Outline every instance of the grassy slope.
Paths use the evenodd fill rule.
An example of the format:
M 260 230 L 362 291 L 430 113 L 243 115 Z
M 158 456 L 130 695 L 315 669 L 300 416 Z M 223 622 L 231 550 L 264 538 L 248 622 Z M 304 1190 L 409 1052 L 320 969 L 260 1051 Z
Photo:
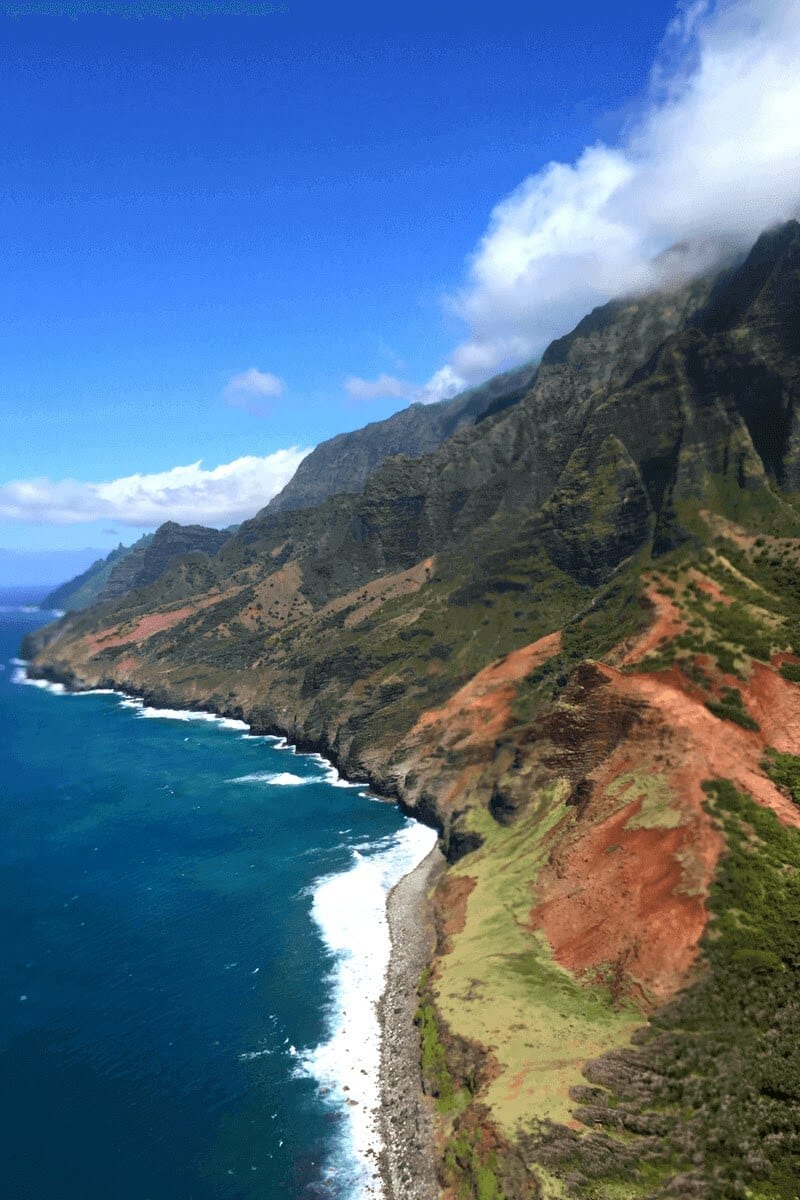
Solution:
M 497 825 L 486 811 L 472 811 L 470 825 L 485 835 L 484 845 L 453 868 L 453 874 L 474 880 L 476 885 L 469 899 L 465 925 L 446 961 L 436 987 L 437 1006 L 445 1021 L 462 1036 L 484 1044 L 499 1072 L 481 1096 L 502 1132 L 511 1138 L 537 1118 L 568 1119 L 571 1112 L 569 1086 L 580 1081 L 580 1069 L 585 1059 L 625 1040 L 638 1023 L 638 1014 L 630 1008 L 612 1009 L 607 989 L 583 987 L 555 961 L 544 937 L 530 928 L 531 882 L 548 855 L 548 833 L 563 819 L 567 781 L 543 790 L 524 817 L 507 829 Z
M 746 1197 L 762 1200 L 795 1200 L 800 1172 L 800 1059 L 796 1038 L 800 950 L 800 837 L 724 779 L 706 783 L 709 809 L 725 836 L 727 851 L 709 897 L 712 919 L 702 945 L 705 969 L 700 979 L 652 1020 L 634 1051 L 590 1065 L 589 1076 L 598 1087 L 583 1090 L 587 1103 L 580 1115 L 600 1130 L 588 1154 L 580 1138 L 544 1137 L 528 1148 L 560 1172 L 568 1169 L 577 1183 L 576 1194 L 592 1198 L 677 1196 Z
M 609 1047 L 626 1045 L 643 1018 L 630 999 L 615 1000 L 600 979 L 578 979 L 555 962 L 546 939 L 528 921 L 535 884 L 559 836 L 568 784 L 555 778 L 510 827 L 502 827 L 483 809 L 470 812 L 467 824 L 485 838 L 482 847 L 451 868 L 451 875 L 473 881 L 459 929 L 450 936 L 426 990 L 447 1048 L 449 1032 L 483 1046 L 492 1065 L 473 1094 L 451 1080 L 443 1125 L 451 1150 L 444 1157 L 448 1182 L 457 1196 L 481 1196 L 479 1178 L 493 1177 L 491 1196 L 525 1194 L 470 1120 L 470 1112 L 482 1113 L 476 1128 L 492 1127 L 522 1152 L 527 1169 L 545 1195 L 590 1197 L 749 1196 L 765 1200 L 793 1200 L 800 1171 L 795 1128 L 800 1111 L 792 1012 L 800 1012 L 797 878 L 800 836 L 727 782 L 707 784 L 708 810 L 726 838 L 727 854 L 707 901 L 713 917 L 702 944 L 700 979 L 647 1025 L 643 1049 L 628 1051 L 621 1067 Z M 796 615 L 800 583 L 800 544 L 793 538 L 750 536 L 716 523 L 717 541 L 698 557 L 675 551 L 654 578 L 685 619 L 686 632 L 651 649 L 629 672 L 673 672 L 724 721 L 758 728 L 748 713 L 751 665 L 799 647 Z M 559 685 L 572 653 L 609 651 L 622 613 L 637 626 L 636 588 L 621 581 L 615 587 L 624 600 L 590 612 L 571 629 L 566 652 L 538 670 L 517 698 L 517 716 L 529 720 Z M 625 827 L 673 827 L 681 820 L 665 777 L 637 773 L 635 766 L 614 784 L 619 805 L 641 801 Z M 767 750 L 762 769 L 788 795 L 800 795 L 800 758 Z M 596 1086 L 587 1087 L 580 1068 L 600 1054 L 587 1073 Z

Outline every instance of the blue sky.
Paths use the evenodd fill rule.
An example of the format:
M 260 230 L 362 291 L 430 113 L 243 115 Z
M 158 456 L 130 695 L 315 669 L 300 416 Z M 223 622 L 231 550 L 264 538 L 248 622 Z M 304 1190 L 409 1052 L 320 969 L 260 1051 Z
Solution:
M 670 121 L 685 121 L 690 153 L 707 162 L 715 102 L 710 66 L 763 39 L 753 87 L 770 79 L 788 105 L 793 84 L 769 57 L 799 30 L 770 0 L 683 6 L 676 22 L 674 3 L 606 0 L 600 21 L 595 4 L 336 6 L 289 0 L 262 14 L 158 19 L 139 4 L 139 19 L 85 15 L 0 17 L 0 234 L 2 355 L 0 359 L 0 548 L 110 547 L 171 516 L 225 524 L 255 510 L 289 474 L 302 448 L 418 400 L 448 394 L 540 349 L 606 294 L 645 283 L 649 258 L 679 236 L 714 234 L 725 206 L 715 194 L 700 200 L 667 196 L 666 215 L 637 215 L 672 186 Z M 739 239 L 793 207 L 797 144 L 788 132 L 774 152 L 782 185 L 747 199 L 745 216 L 719 232 Z M 63 5 L 4 5 L 5 12 L 58 11 Z

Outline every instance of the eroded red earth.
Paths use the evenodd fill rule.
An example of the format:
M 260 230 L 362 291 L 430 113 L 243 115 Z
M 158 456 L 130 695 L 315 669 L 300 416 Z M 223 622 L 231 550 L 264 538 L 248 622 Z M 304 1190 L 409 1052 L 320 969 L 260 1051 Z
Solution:
M 588 982 L 603 980 L 619 998 L 627 994 L 649 1010 L 673 996 L 690 978 L 708 919 L 707 896 L 725 843 L 704 805 L 703 781 L 727 777 L 788 825 L 800 829 L 800 809 L 765 776 L 761 766 L 766 746 L 796 753 L 800 747 L 800 689 L 780 676 L 778 657 L 772 667 L 755 661 L 746 681 L 720 674 L 713 660 L 702 659 L 704 669 L 714 676 L 712 694 L 719 696 L 722 686 L 737 686 L 745 708 L 761 727 L 758 733 L 716 716 L 706 707 L 707 695 L 676 666 L 666 671 L 648 672 L 645 656 L 681 635 L 688 627 L 677 603 L 651 583 L 648 592 L 653 618 L 648 630 L 610 657 L 618 665 L 595 664 L 601 679 L 593 701 L 584 701 L 581 722 L 575 721 L 576 740 L 593 740 L 610 748 L 580 784 L 580 807 L 565 810 L 565 817 L 550 834 L 548 862 L 533 883 L 531 926 L 544 932 L 559 963 Z M 423 714 L 411 734 L 432 758 L 458 750 L 461 767 L 442 796 L 451 809 L 473 783 L 484 780 L 491 747 L 511 723 L 516 685 L 537 665 L 558 652 L 561 643 L 557 632 L 484 669 L 440 708 Z M 639 713 L 632 727 L 615 741 L 611 725 L 622 708 Z M 719 604 L 730 600 L 718 585 L 693 572 L 692 580 Z M 442 904 L 457 926 L 467 897 L 453 895 Z M 541 754 L 541 743 L 532 738 L 524 753 Z
M 136 644 L 146 640 L 155 634 L 171 628 L 201 609 L 208 608 L 228 597 L 232 593 L 226 593 L 206 598 L 188 605 L 175 609 L 147 614 L 134 620 L 111 626 L 95 634 L 86 634 L 82 640 L 90 656 L 108 648 Z
M 461 749 L 465 747 L 492 743 L 501 732 L 508 727 L 512 719 L 512 706 L 519 683 L 538 666 L 559 652 L 562 633 L 556 631 L 497 660 L 476 674 L 441 707 L 424 712 L 409 734 L 409 741 L 420 737 L 439 748 Z
M 621 992 L 637 994 L 647 1007 L 668 1000 L 689 979 L 708 918 L 706 899 L 724 845 L 721 835 L 704 808 L 703 781 L 727 777 L 788 825 L 800 829 L 800 810 L 764 774 L 761 765 L 767 745 L 796 754 L 800 746 L 800 689 L 781 677 L 776 668 L 755 662 L 746 682 L 721 675 L 715 684 L 739 687 L 745 709 L 760 725 L 758 733 L 717 717 L 706 707 L 704 694 L 677 668 L 657 673 L 629 671 L 648 652 L 685 629 L 678 607 L 668 598 L 651 589 L 654 623 L 621 658 L 628 672 L 600 663 L 611 696 L 643 704 L 644 719 L 591 776 L 591 801 L 566 835 L 556 830 L 550 861 L 538 880 L 531 924 L 545 933 L 560 964 L 587 978 L 602 978 Z M 657 779 L 665 800 L 648 813 L 643 806 Z M 707 593 L 723 603 L 727 598 L 716 586 Z

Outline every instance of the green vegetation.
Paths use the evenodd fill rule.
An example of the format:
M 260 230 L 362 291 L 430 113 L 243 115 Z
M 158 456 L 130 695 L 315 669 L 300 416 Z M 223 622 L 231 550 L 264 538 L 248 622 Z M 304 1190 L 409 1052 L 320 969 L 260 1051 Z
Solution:
M 702 942 L 703 972 L 695 983 L 654 1017 L 630 1049 L 608 1055 L 588 1065 L 585 1073 L 594 1086 L 578 1089 L 585 1104 L 577 1115 L 596 1128 L 590 1140 L 565 1129 L 550 1128 L 527 1140 L 527 1152 L 562 1177 L 569 1173 L 579 1196 L 600 1200 L 615 1196 L 659 1198 L 697 1196 L 709 1200 L 756 1197 L 766 1200 L 796 1200 L 800 1168 L 800 1044 L 796 1035 L 800 1010 L 800 836 L 725 780 L 705 783 L 708 808 L 724 834 L 727 848 L 709 898 L 712 919 Z
M 673 791 L 664 775 L 648 773 L 641 771 L 622 774 L 607 790 L 609 795 L 615 796 L 626 806 L 636 800 L 641 802 L 639 812 L 628 819 L 624 828 L 628 830 L 662 828 L 677 828 L 685 820 L 684 815 L 675 805 L 675 797 Z
M 797 616 L 800 611 L 800 558 L 798 554 L 796 538 L 787 538 L 761 549 L 750 555 L 745 551 L 726 543 L 724 549 L 724 558 L 727 562 L 731 574 L 737 572 L 751 580 L 757 585 L 757 591 L 752 597 L 761 607 L 769 610 L 782 618 L 782 625 L 775 635 L 774 641 L 796 652 L 800 652 L 800 621 Z
M 780 668 L 780 673 L 782 677 L 793 683 L 800 683 L 800 663 L 784 662 Z
M 587 659 L 599 659 L 619 642 L 644 631 L 650 622 L 649 607 L 643 597 L 640 575 L 644 562 L 644 558 L 637 558 L 617 577 L 597 592 L 590 605 L 565 625 L 563 635 L 563 657 L 568 664 Z
M 442 1113 L 450 1113 L 463 1107 L 467 1098 L 464 1094 L 464 1089 L 457 1089 L 447 1066 L 445 1048 L 441 1039 L 438 1021 L 429 982 L 429 969 L 422 974 L 418 988 L 419 1002 L 414 1021 L 420 1032 L 422 1076 L 426 1093 L 436 1098 L 437 1109 Z
M 587 1052 L 598 1054 L 627 1038 L 639 1022 L 638 1013 L 626 1007 L 615 1008 L 607 985 L 586 986 L 556 962 L 545 937 L 530 928 L 530 912 L 537 875 L 548 859 L 551 832 L 572 811 L 563 806 L 569 786 L 564 781 L 539 790 L 529 808 L 511 826 L 499 826 L 484 808 L 470 810 L 468 828 L 484 837 L 483 845 L 451 868 L 451 875 L 476 881 L 467 901 L 463 930 L 451 936 L 451 951 L 441 956 L 435 988 L 436 1009 L 449 1028 L 473 1042 L 491 1046 L 492 1074 L 480 1095 L 502 1135 L 512 1138 L 535 1117 L 552 1114 L 565 1121 L 571 1116 L 570 1086 L 580 1082 L 580 1065 Z
M 458 1200 L 503 1200 L 503 1194 L 497 1175 L 497 1162 L 494 1153 L 482 1158 L 476 1137 L 465 1131 L 461 1131 L 448 1140 L 444 1156 L 445 1169 L 452 1182 L 456 1184 Z
M 761 765 L 768 777 L 800 807 L 800 756 L 787 753 L 781 753 L 770 747 Z
M 705 607 L 705 614 L 719 641 L 739 646 L 750 656 L 765 662 L 769 661 L 772 649 L 771 640 L 763 625 L 748 609 L 741 601 L 734 601 L 728 606 L 722 603 L 714 603 Z
M 563 628 L 561 652 L 530 673 L 518 689 L 513 706 L 514 715 L 520 724 L 527 724 L 535 715 L 544 700 L 549 700 L 566 684 L 571 670 L 577 663 L 586 659 L 600 659 L 613 647 L 626 638 L 632 638 L 646 629 L 650 619 L 649 608 L 644 599 L 640 579 L 641 562 L 637 559 L 608 584 L 597 591 L 590 604 L 571 618 Z
M 734 722 L 751 731 L 758 731 L 760 727 L 756 721 L 750 716 L 746 709 L 739 689 L 730 687 L 723 687 L 721 700 L 706 700 L 706 707 L 718 718 Z

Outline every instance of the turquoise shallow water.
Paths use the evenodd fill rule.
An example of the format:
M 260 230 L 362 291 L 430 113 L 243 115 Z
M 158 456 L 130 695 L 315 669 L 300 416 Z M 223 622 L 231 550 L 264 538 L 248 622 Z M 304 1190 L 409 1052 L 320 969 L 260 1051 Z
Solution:
M 369 1104 L 374 1047 L 365 997 L 380 971 L 385 932 L 377 898 L 424 853 L 433 837 L 360 789 L 335 784 L 335 773 L 323 763 L 221 723 L 152 714 L 113 694 L 61 695 L 15 681 L 20 637 L 45 618 L 16 608 L 19 597 L 0 596 L 0 942 L 0 1172 L 2 1195 L 22 1200 L 239 1200 L 367 1195 L 370 1172 L 354 1152 L 370 1138 L 363 1124 Z M 367 1091 L 342 1090 L 349 1071 Z

